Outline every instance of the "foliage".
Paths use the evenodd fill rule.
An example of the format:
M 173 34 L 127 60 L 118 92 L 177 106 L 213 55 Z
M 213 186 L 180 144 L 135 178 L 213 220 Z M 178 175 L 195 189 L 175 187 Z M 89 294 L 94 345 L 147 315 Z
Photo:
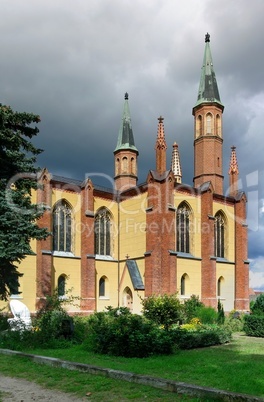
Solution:
M 185 329 L 189 331 L 193 331 L 200 328 L 201 324 L 202 325 L 199 319 L 197 318 L 192 318 L 189 323 L 183 324 L 181 326 L 182 329 Z
M 218 314 L 216 310 L 212 307 L 208 307 L 203 306 L 196 308 L 196 317 L 200 320 L 202 324 L 213 324 L 217 323 Z
M 196 312 L 197 308 L 202 307 L 205 305 L 199 300 L 199 296 L 193 295 L 191 295 L 190 298 L 185 300 L 183 305 L 183 309 L 185 322 L 189 323 L 192 319 L 196 317 Z
M 217 323 L 220 324 L 224 324 L 225 320 L 225 315 L 223 305 L 218 298 L 218 302 L 217 309 L 218 310 L 217 317 Z
M 233 312 L 232 310 L 226 318 L 225 316 L 225 324 L 224 322 L 225 327 L 229 328 L 232 332 L 239 332 L 243 331 L 244 320 L 244 316 L 246 315 L 240 313 L 240 312 L 233 310 Z
M 39 338 L 39 342 L 41 342 L 45 345 L 50 346 L 54 340 L 59 339 L 72 339 L 74 331 L 73 318 L 69 316 L 69 315 L 65 309 L 67 305 L 74 305 L 75 300 L 79 300 L 79 297 L 72 296 L 71 293 L 72 289 L 65 291 L 65 296 L 61 297 L 58 292 L 58 287 L 54 291 L 53 295 L 47 295 L 44 301 L 42 301 L 43 305 L 37 312 L 36 317 L 33 323 L 37 333 L 37 338 Z
M 7 315 L 1 312 L 0 313 L 0 332 L 8 329 L 9 327 L 8 323 L 8 319 Z
M 245 315 L 244 320 L 244 325 L 243 329 L 248 336 L 260 337 L 264 337 L 264 316 L 263 314 L 261 315 Z
M 31 141 L 32 137 L 36 136 L 39 130 L 31 125 L 40 121 L 39 116 L 31 113 L 23 113 L 15 112 L 8 106 L 0 105 L 0 213 L 1 217 L 0 228 L 0 299 L 7 300 L 9 295 L 13 293 L 18 293 L 19 283 L 19 277 L 23 275 L 17 271 L 17 266 L 27 255 L 32 254 L 30 243 L 31 239 L 41 239 L 46 238 L 49 234 L 46 228 L 39 228 L 36 221 L 41 217 L 43 210 L 40 206 L 31 202 L 31 193 L 33 189 L 37 189 L 37 183 L 36 176 L 38 169 L 35 167 L 36 157 L 42 150 L 35 148 Z
M 95 313 L 88 318 L 88 324 L 89 332 L 83 344 L 84 349 L 97 353 L 128 357 L 146 357 L 152 354 L 165 354 L 172 353 L 172 342 L 169 334 L 165 331 L 158 328 L 155 324 L 144 317 L 124 311 L 117 314 L 117 309 L 115 312 L 113 310 L 106 312 L 101 312 Z
M 257 315 L 264 315 L 264 293 L 261 293 L 256 299 L 254 303 L 251 307 L 251 310 L 252 314 Z
M 165 294 L 166 295 L 154 295 L 147 297 L 149 298 L 142 299 L 143 311 L 143 315 L 150 320 L 159 325 L 164 326 L 164 329 L 167 330 L 174 324 L 178 322 L 182 322 L 183 318 L 183 309 L 177 296 L 177 294 L 169 295 Z
M 179 327 L 173 329 L 173 339 L 177 346 L 181 349 L 190 349 L 209 346 L 221 344 L 226 343 L 231 341 L 232 335 L 231 331 L 229 329 L 222 326 L 214 325 L 204 325 L 198 327 L 194 330 L 189 330 L 186 328 Z

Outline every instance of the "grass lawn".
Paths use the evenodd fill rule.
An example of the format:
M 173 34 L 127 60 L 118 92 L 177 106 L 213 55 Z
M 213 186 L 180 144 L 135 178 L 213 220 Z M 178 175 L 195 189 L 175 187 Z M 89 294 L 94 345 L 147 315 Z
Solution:
M 264 397 L 264 338 L 252 338 L 241 335 L 235 335 L 233 340 L 230 344 L 206 348 L 190 350 L 180 350 L 170 356 L 158 356 L 141 359 L 137 358 L 126 358 L 93 354 L 82 350 L 80 346 L 76 346 L 70 349 L 50 350 L 29 350 L 25 352 L 54 357 L 89 364 L 142 374 L 147 374 L 153 376 L 205 386 Z M 77 393 L 83 396 L 88 392 L 92 392 L 91 401 L 110 401 L 115 400 L 126 401 L 131 400 L 144 401 L 199 401 L 199 399 L 192 399 L 143 386 L 80 373 L 38 365 L 23 358 L 0 355 L 0 372 L 6 375 L 19 376 L 37 381 L 49 387 L 54 387 Z

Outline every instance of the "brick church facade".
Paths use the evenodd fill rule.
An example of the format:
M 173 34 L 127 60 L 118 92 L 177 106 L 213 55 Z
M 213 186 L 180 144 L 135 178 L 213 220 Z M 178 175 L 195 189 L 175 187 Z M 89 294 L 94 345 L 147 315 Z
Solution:
M 141 298 L 156 294 L 173 294 L 177 292 L 182 301 L 194 294 L 206 305 L 216 308 L 219 298 L 226 311 L 237 310 L 245 311 L 249 309 L 249 266 L 247 251 L 246 196 L 238 187 L 238 166 L 235 147 L 232 147 L 229 170 L 229 195 L 224 195 L 224 185 L 222 149 L 223 145 L 222 118 L 224 107 L 220 99 L 210 48 L 210 35 L 205 36 L 205 50 L 197 101 L 193 108 L 194 126 L 194 177 L 192 186 L 183 183 L 178 145 L 174 142 L 171 160 L 167 163 L 167 147 L 162 116 L 158 118 L 156 145 L 156 167 L 147 174 L 145 183 L 137 185 L 137 169 L 138 151 L 135 144 L 130 115 L 128 94 L 125 94 L 123 115 L 114 155 L 114 168 L 113 189 L 108 189 L 97 185 L 91 178 L 81 181 L 54 176 L 44 168 L 38 180 L 44 186 L 33 195 L 33 201 L 46 204 L 48 208 L 38 223 L 52 232 L 52 236 L 44 240 L 32 243 L 34 255 L 29 256 L 22 262 L 19 270 L 24 273 L 20 281 L 21 294 L 10 296 L 21 299 L 33 313 L 43 298 L 57 287 L 61 297 L 67 297 L 67 289 L 72 289 L 72 295 L 80 297 L 79 305 L 69 307 L 72 313 L 88 314 L 94 311 L 102 311 L 108 306 L 126 306 L 136 313 L 141 312 Z

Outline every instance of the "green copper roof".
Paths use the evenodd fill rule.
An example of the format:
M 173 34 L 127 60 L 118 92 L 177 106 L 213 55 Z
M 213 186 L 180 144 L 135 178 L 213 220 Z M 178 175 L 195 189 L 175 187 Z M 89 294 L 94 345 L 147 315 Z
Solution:
M 125 98 L 123 114 L 118 137 L 117 145 L 114 152 L 118 151 L 119 150 L 130 149 L 138 152 L 137 148 L 135 146 L 132 128 L 130 113 L 128 101 L 128 93 L 125 93 Z
M 198 94 L 198 97 L 196 105 L 206 102 L 206 103 L 210 102 L 216 102 L 222 105 L 219 94 L 216 78 L 213 66 L 213 62 L 210 47 L 210 35 L 207 33 L 205 36 L 205 49 L 202 69 Z

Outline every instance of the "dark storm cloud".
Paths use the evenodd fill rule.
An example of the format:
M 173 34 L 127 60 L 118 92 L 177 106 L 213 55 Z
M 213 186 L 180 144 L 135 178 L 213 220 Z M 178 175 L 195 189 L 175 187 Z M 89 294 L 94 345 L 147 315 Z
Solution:
M 50 0 L 1 0 L 0 45 L 0 102 L 11 105 L 15 110 L 39 113 L 41 117 L 40 133 L 35 142 L 44 152 L 39 159 L 39 165 L 45 166 L 53 173 L 75 178 L 82 180 L 87 173 L 94 172 L 113 174 L 113 151 L 115 147 L 123 108 L 124 92 L 128 92 L 134 137 L 139 153 L 139 182 L 145 181 L 149 169 L 155 167 L 155 145 L 158 115 L 163 115 L 168 149 L 167 155 L 169 168 L 173 141 L 178 141 L 184 182 L 192 185 L 193 169 L 193 123 L 192 108 L 196 102 L 204 49 L 204 36 L 208 31 L 211 35 L 211 47 L 221 100 L 225 106 L 224 117 L 224 163 L 225 187 L 228 187 L 228 171 L 231 145 L 236 145 L 241 182 L 250 199 L 253 189 L 257 188 L 259 204 L 264 195 L 263 163 L 264 65 L 262 54 L 264 31 L 263 17 L 264 7 L 263 0 L 254 0 L 253 4 L 247 0 L 234 1 L 224 0 L 217 4 L 213 0 L 177 2 L 166 0 L 113 0 L 109 2 L 101 0 L 58 0 L 54 3 Z M 264 238 L 264 232 L 259 228 L 250 237 L 249 250 L 254 262 L 250 265 L 258 271 L 262 261 L 261 243 Z M 254 182 L 254 172 L 258 172 L 258 182 Z

